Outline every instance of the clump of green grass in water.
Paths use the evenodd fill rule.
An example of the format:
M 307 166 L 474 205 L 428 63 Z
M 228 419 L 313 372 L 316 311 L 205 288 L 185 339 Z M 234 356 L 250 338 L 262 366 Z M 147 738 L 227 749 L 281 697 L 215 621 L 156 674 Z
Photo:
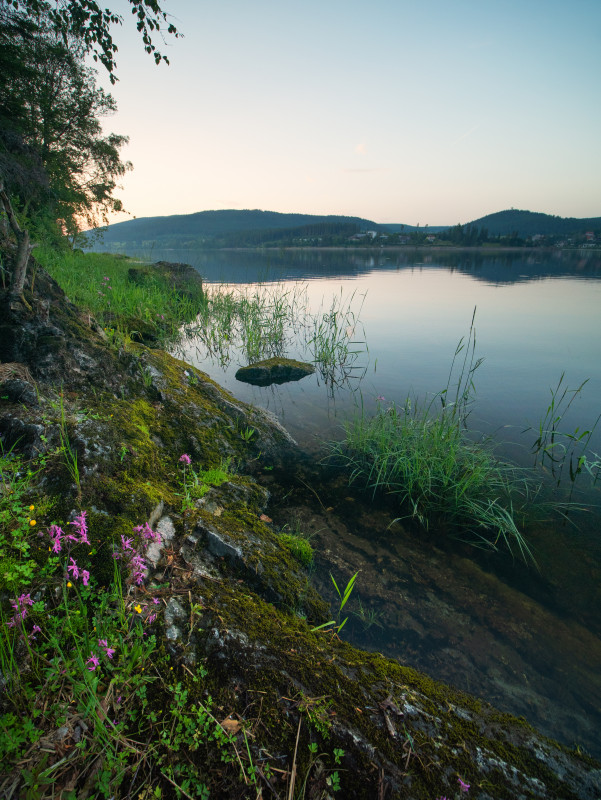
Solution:
M 197 327 L 189 330 L 211 357 L 224 368 L 229 364 L 235 351 L 240 352 L 248 364 L 267 358 L 285 356 L 295 342 L 302 351 L 293 356 L 312 361 L 316 364 L 318 375 L 333 393 L 334 387 L 360 376 L 364 368 L 357 365 L 358 356 L 367 350 L 365 342 L 358 338 L 360 308 L 355 311 L 355 294 L 346 299 L 341 293 L 334 296 L 329 306 L 323 307 L 315 314 L 308 311 L 307 286 L 298 286 L 292 289 L 277 284 L 247 288 L 231 288 L 226 285 L 209 287 L 199 314 Z
M 365 341 L 356 339 L 360 325 L 359 317 L 363 301 L 357 311 L 353 310 L 354 293 L 347 299 L 343 298 L 342 289 L 340 294 L 334 296 L 328 309 L 310 317 L 308 328 L 311 332 L 307 342 L 319 375 L 332 392 L 334 387 L 346 382 L 351 378 L 360 378 L 365 372 L 365 368 L 357 365 L 357 359 L 367 348 Z
M 234 348 L 240 350 L 248 363 L 271 357 L 279 357 L 284 355 L 306 313 L 306 287 L 290 289 L 275 284 L 267 286 L 261 285 L 251 288 L 231 288 L 226 285 L 210 288 L 207 292 L 198 317 L 198 326 L 192 331 L 211 356 L 223 366 L 229 365 Z
M 534 559 L 516 521 L 535 489 L 522 470 L 496 459 L 491 443 L 471 441 L 467 434 L 467 422 L 474 396 L 473 376 L 483 360 L 475 358 L 475 332 L 473 319 L 467 341 L 461 340 L 455 351 L 446 388 L 427 403 L 413 402 L 408 398 L 403 406 L 380 407 L 374 416 L 368 418 L 363 412 L 346 425 L 344 442 L 332 444 L 332 454 L 350 469 L 350 482 L 361 484 L 374 493 L 383 492 L 395 495 L 406 516 L 415 518 L 427 529 L 438 523 L 452 529 L 461 537 L 475 545 L 495 549 L 502 545 L 519 554 L 526 561 Z M 462 358 L 457 384 L 452 382 L 457 363 Z
M 561 484 L 567 464 L 570 481 L 574 484 L 579 475 L 585 471 L 591 476 L 594 485 L 601 477 L 601 456 L 588 448 L 601 419 L 601 413 L 589 428 L 582 429 L 578 426 L 573 431 L 565 430 L 565 419 L 573 403 L 583 390 L 589 379 L 582 382 L 577 388 L 573 389 L 564 383 L 565 374 L 563 371 L 555 388 L 550 388 L 551 400 L 537 427 L 530 426 L 522 432 L 536 431 L 538 435 L 532 446 L 534 458 L 534 466 L 549 467 L 557 486 Z

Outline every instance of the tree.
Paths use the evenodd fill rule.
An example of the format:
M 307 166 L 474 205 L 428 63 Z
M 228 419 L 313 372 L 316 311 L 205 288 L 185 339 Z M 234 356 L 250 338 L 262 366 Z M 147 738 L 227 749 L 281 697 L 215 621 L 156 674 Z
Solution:
M 112 134 L 103 137 L 99 118 L 115 109 L 114 99 L 96 87 L 93 72 L 84 66 L 84 56 L 89 53 L 108 70 L 111 82 L 116 82 L 115 46 L 111 31 L 123 19 L 109 9 L 102 9 L 95 0 L 0 0 L 0 241 L 6 253 L 11 238 L 15 241 L 10 295 L 23 299 L 23 286 L 32 245 L 28 228 L 20 225 L 13 206 L 22 214 L 53 220 L 66 233 L 74 234 L 84 222 L 92 226 L 109 211 L 119 209 L 121 204 L 113 197 L 116 181 L 131 165 L 120 160 L 119 150 L 128 138 Z M 157 50 L 151 36 L 165 31 L 176 38 L 181 35 L 168 20 L 159 0 L 128 0 L 146 51 L 152 55 L 157 64 L 169 60 Z
M 13 60 L 12 74 L 1 73 L 0 90 L 3 101 L 0 108 L 0 164 L 7 178 L 13 172 L 12 191 L 18 200 L 21 213 L 30 218 L 51 215 L 62 231 L 72 236 L 84 225 L 93 227 L 106 220 L 107 212 L 121 209 L 121 202 L 113 196 L 117 181 L 132 165 L 120 159 L 119 150 L 127 141 L 127 137 L 115 134 L 103 135 L 100 119 L 117 109 L 113 98 L 95 85 L 95 72 L 84 65 L 84 46 L 69 37 L 66 44 L 49 25 L 31 27 L 25 18 L 0 16 L 0 45 L 4 45 L 9 34 L 19 56 Z M 32 180 L 32 167 L 40 173 L 38 179 Z
M 100 61 L 110 74 L 111 83 L 116 81 L 115 71 L 116 67 L 115 56 L 117 49 L 112 37 L 111 29 L 116 25 L 122 24 L 122 17 L 108 9 L 102 9 L 95 0 L 11 0 L 3 0 L 17 11 L 21 11 L 30 20 L 44 19 L 66 42 L 68 37 L 72 37 L 80 42 L 86 52 L 92 52 L 95 61 Z M 153 34 L 161 34 L 165 31 L 176 38 L 181 36 L 161 7 L 159 0 L 128 0 L 132 13 L 136 18 L 136 27 L 142 37 L 144 49 L 152 55 L 157 65 L 162 61 L 168 64 L 168 58 L 158 51 L 152 39 Z

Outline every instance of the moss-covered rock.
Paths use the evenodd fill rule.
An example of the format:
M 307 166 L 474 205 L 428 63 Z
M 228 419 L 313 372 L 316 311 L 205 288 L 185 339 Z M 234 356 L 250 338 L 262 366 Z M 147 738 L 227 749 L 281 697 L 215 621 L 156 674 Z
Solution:
M 235 375 L 236 379 L 253 385 L 266 386 L 273 384 L 281 384 L 293 381 L 297 381 L 315 372 L 315 368 L 312 364 L 281 357 L 273 357 L 238 369 Z

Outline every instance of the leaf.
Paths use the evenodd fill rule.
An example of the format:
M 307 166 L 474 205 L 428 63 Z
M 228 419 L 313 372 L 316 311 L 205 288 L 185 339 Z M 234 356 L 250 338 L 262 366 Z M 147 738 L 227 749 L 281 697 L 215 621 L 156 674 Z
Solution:
M 228 717 L 221 722 L 220 723 L 221 727 L 230 735 L 236 735 L 240 731 L 242 726 L 239 720 L 232 719 Z

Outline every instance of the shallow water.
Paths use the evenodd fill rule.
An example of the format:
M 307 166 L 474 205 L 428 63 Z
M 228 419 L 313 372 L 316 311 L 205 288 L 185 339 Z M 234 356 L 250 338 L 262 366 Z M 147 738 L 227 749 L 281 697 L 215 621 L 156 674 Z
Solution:
M 523 251 L 493 255 L 472 252 L 394 251 L 312 251 L 280 252 L 153 253 L 153 257 L 192 262 L 208 282 L 222 280 L 241 286 L 257 281 L 280 282 L 287 291 L 303 283 L 309 306 L 315 311 L 340 292 L 362 311 L 354 337 L 368 344 L 349 379 L 331 387 L 318 375 L 280 386 L 254 387 L 235 380 L 236 369 L 247 362 L 236 352 L 227 366 L 214 362 L 198 342 L 187 342 L 183 356 L 241 399 L 271 409 L 313 459 L 301 476 L 310 489 L 295 490 L 273 514 L 275 521 L 312 533 L 317 556 L 314 578 L 324 595 L 334 601 L 329 569 L 343 582 L 360 569 L 344 636 L 493 702 L 498 707 L 524 716 L 546 734 L 601 757 L 601 520 L 601 481 L 594 487 L 582 475 L 571 497 L 586 511 L 571 511 L 568 525 L 551 515 L 526 531 L 540 568 L 525 567 L 506 554 L 485 554 L 433 531 L 426 533 L 407 523 L 390 525 L 397 513 L 386 501 L 368 502 L 355 488 L 349 489 L 344 476 L 327 474 L 314 466 L 327 440 L 340 437 L 341 424 L 361 406 L 368 412 L 388 403 L 403 403 L 408 395 L 430 398 L 445 387 L 456 343 L 467 334 L 476 307 L 476 355 L 485 359 L 475 376 L 477 395 L 469 423 L 473 436 L 495 434 L 500 455 L 528 468 L 532 463 L 531 447 L 536 435 L 523 429 L 537 425 L 563 372 L 565 385 L 574 388 L 589 380 L 560 426 L 567 431 L 592 425 L 601 411 L 601 256 L 595 253 Z M 566 481 L 557 489 L 547 472 L 547 492 L 563 500 Z M 297 341 L 287 355 L 308 359 L 306 349 Z M 590 444 L 601 453 L 600 430 Z

